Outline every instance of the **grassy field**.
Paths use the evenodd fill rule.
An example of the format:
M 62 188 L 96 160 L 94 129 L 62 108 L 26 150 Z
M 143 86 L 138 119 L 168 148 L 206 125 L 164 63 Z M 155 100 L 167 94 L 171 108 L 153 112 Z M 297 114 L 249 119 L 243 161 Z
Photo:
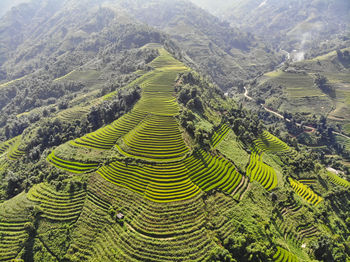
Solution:
M 244 171 L 249 161 L 249 155 L 243 148 L 242 144 L 237 141 L 237 138 L 235 134 L 231 131 L 230 131 L 226 137 L 223 140 L 216 148 L 228 158 L 234 162 L 240 170 Z

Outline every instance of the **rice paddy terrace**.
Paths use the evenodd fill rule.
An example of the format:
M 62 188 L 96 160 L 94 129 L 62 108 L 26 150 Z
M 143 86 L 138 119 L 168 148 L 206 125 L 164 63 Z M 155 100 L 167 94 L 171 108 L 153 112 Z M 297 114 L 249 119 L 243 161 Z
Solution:
M 294 191 L 300 196 L 310 203 L 316 205 L 317 205 L 324 199 L 318 195 L 310 188 L 306 185 L 298 181 L 291 178 L 289 178 L 290 183 Z
M 263 162 L 263 156 L 264 152 L 272 152 L 290 154 L 294 153 L 285 143 L 277 138 L 266 131 L 261 134 L 260 138 L 255 141 L 250 158 L 250 162 L 247 168 L 246 173 L 250 178 L 251 181 L 255 180 L 264 186 L 267 190 L 271 190 L 277 186 L 277 176 L 275 171 L 272 167 L 268 165 Z
M 189 70 L 183 64 L 172 57 L 163 49 L 159 49 L 161 55 L 149 64 L 155 69 L 145 74 L 134 82 L 142 88 L 142 95 L 140 101 L 136 104 L 131 112 L 121 117 L 111 124 L 71 142 L 71 146 L 87 148 L 94 150 L 110 150 L 114 148 L 122 157 L 142 161 L 142 164 L 132 163 L 121 159 L 100 167 L 98 162 L 91 161 L 84 163 L 78 161 L 65 159 L 53 151 L 48 157 L 48 161 L 58 167 L 73 173 L 82 173 L 95 171 L 108 181 L 136 192 L 153 201 L 160 202 L 167 202 L 183 200 L 194 197 L 202 192 L 217 188 L 229 194 L 241 185 L 242 175 L 238 173 L 234 165 L 228 161 L 224 159 L 201 150 L 192 150 L 184 141 L 176 117 L 179 113 L 179 106 L 174 95 L 174 87 L 176 76 L 180 73 Z M 213 147 L 218 144 L 229 130 L 228 125 L 224 125 L 213 135 Z
M 25 150 L 21 149 L 21 136 L 18 136 L 10 140 L 4 142 L 0 144 L 0 159 L 5 156 L 9 160 L 15 160 L 21 157 L 25 154 Z
M 175 80 L 178 74 L 189 70 L 186 66 L 174 58 L 164 48 L 158 48 L 160 55 L 149 64 L 154 70 L 145 73 L 130 84 L 140 86 L 142 90 L 141 98 L 134 106 L 132 110 L 112 123 L 61 146 L 74 150 L 69 154 L 57 147 L 47 156 L 47 163 L 71 174 L 75 174 L 67 184 L 52 185 L 47 182 L 35 185 L 30 190 L 0 205 L 0 261 L 9 261 L 27 254 L 28 246 L 23 245 L 31 236 L 34 240 L 29 244 L 36 249 L 35 261 L 119 261 L 206 261 L 213 250 L 224 243 L 236 229 L 232 217 L 236 204 L 243 199 L 254 180 L 262 185 L 254 184 L 264 191 L 272 191 L 283 183 L 280 172 L 264 161 L 267 154 L 287 154 L 291 156 L 296 153 L 279 139 L 265 131 L 255 140 L 248 163 L 247 159 L 246 174 L 240 174 L 233 161 L 221 154 L 218 145 L 232 132 L 228 124 L 222 124 L 214 131 L 210 140 L 211 150 L 192 148 L 186 141 L 177 119 L 180 109 L 174 93 Z M 290 229 L 284 220 L 278 220 L 278 230 L 298 243 L 317 234 L 319 230 L 308 222 Z M 297 194 L 315 206 L 323 199 L 307 186 L 309 179 L 297 181 L 290 178 L 290 184 Z M 21 149 L 21 137 L 0 144 L 0 155 L 10 161 L 23 156 L 26 151 Z M 299 261 L 296 255 L 277 245 L 271 258 L 275 261 Z M 209 223 L 208 199 L 214 199 L 217 210 L 226 215 L 216 223 Z M 282 217 L 289 217 L 303 210 L 300 205 L 293 202 L 285 205 L 279 211 Z M 334 183 L 347 186 L 341 178 L 329 175 L 329 179 Z M 95 156 L 107 153 L 111 157 L 102 161 Z M 69 120 L 70 113 L 58 116 Z

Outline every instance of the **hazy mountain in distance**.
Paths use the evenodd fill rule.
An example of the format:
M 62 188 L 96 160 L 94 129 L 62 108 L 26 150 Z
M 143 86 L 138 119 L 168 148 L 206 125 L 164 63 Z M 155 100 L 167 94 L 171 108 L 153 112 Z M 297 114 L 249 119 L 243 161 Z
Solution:
M 29 0 L 3 0 L 1 1 L 0 2 L 0 17 L 2 16 L 13 7 L 17 5 L 23 3 L 31 1 Z
M 256 34 L 278 47 L 291 50 L 296 49 L 301 52 L 305 52 L 312 49 L 321 48 L 323 51 L 331 46 L 341 45 L 344 35 L 348 34 L 349 30 L 350 14 L 350 2 L 347 0 L 315 0 L 311 1 L 307 0 L 288 0 L 284 1 L 274 0 L 247 0 L 215 1 L 215 4 L 205 0 L 192 0 L 193 2 L 224 20 L 244 31 Z M 339 46 L 343 48 L 346 46 Z
M 206 10 L 212 14 L 215 15 L 220 16 L 220 15 L 223 11 L 226 8 L 231 7 L 232 3 L 233 2 L 222 0 L 213 1 L 209 0 L 189 0 L 198 6 Z
M 187 1 L 147 0 L 148 1 L 133 0 L 131 1 L 120 1 L 122 6 L 129 15 L 133 16 L 140 21 L 158 29 L 164 31 L 177 41 L 195 63 L 202 69 L 204 73 L 210 75 L 221 88 L 226 89 L 237 85 L 238 82 L 257 75 L 262 72 L 274 67 L 279 62 L 278 55 L 272 49 L 252 33 L 247 33 L 228 24 L 219 20 L 217 17 Z
M 52 23 L 56 25 L 62 14 L 55 12 L 64 6 L 65 13 L 77 9 L 77 4 L 86 8 L 91 5 L 90 10 L 99 6 L 111 8 L 116 11 L 125 14 L 124 18 L 130 16 L 142 23 L 145 23 L 169 34 L 171 38 L 180 44 L 183 50 L 201 71 L 211 76 L 220 87 L 227 89 L 250 77 L 255 76 L 261 72 L 266 72 L 271 70 L 273 66 L 279 63 L 278 55 L 271 49 L 250 33 L 245 33 L 222 22 L 216 17 L 187 1 L 124 1 L 120 0 L 108 1 L 50 1 L 34 1 L 32 10 L 20 8 L 0 24 L 0 28 L 4 28 L 1 33 L 0 48 L 0 65 L 3 64 L 3 71 L 14 74 L 13 70 L 9 70 L 11 63 L 4 64 L 10 51 L 14 51 L 19 45 L 25 44 L 20 50 L 27 52 L 29 47 L 38 49 L 38 42 L 42 42 L 47 38 L 59 38 L 62 32 L 51 34 L 47 37 L 43 34 Z M 75 26 L 75 34 L 65 34 L 76 41 L 84 36 L 79 31 L 79 26 Z M 20 59 L 26 58 L 22 65 L 28 63 L 28 59 L 23 53 Z M 25 73 L 18 72 L 17 77 Z M 25 71 L 28 72 L 29 66 L 28 64 Z M 76 17 L 72 13 L 72 18 Z M 80 19 L 88 19 L 83 17 Z

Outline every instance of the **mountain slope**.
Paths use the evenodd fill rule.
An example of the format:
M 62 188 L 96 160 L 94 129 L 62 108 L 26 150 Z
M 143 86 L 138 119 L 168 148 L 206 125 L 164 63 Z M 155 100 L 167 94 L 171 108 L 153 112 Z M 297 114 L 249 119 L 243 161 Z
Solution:
M 241 127 L 254 123 L 255 129 L 251 129 L 249 137 L 258 137 L 254 142 L 245 141 L 240 150 L 247 152 L 249 143 L 253 148 L 246 170 L 239 171 L 235 164 L 243 155 L 226 157 L 227 151 L 221 144 L 237 141 L 237 135 L 243 139 L 244 135 L 235 122 L 243 113 L 217 89 L 183 65 L 158 45 L 152 44 L 141 49 L 156 48 L 160 55 L 147 65 L 153 68 L 150 72 L 144 72 L 132 85 L 140 85 L 141 97 L 130 112 L 95 132 L 53 148 L 41 170 L 46 173 L 51 170 L 45 182 L 31 187 L 27 193 L 23 193 L 1 204 L 0 208 L 6 210 L 1 217 L 0 229 L 8 244 L 1 246 L 0 253 L 4 261 L 16 258 L 38 261 L 45 260 L 92 261 L 171 261 L 175 258 L 187 261 L 236 260 L 268 261 L 282 256 L 309 259 L 307 252 L 300 247 L 301 243 L 310 250 L 315 250 L 314 243 L 320 240 L 320 236 L 333 236 L 326 227 L 334 229 L 334 224 L 323 220 L 322 224 L 316 220 L 317 211 L 326 209 L 328 213 L 334 212 L 331 207 L 320 195 L 325 195 L 331 186 L 325 179 L 327 175 L 322 171 L 315 180 L 314 166 L 308 167 L 286 180 L 282 164 L 292 163 L 290 159 L 303 156 L 266 131 L 262 132 L 254 118 L 241 119 Z M 30 133 L 25 133 L 20 144 L 25 160 L 28 156 L 26 142 L 31 137 Z M 17 162 L 21 157 L 9 158 L 9 149 L 5 149 L 2 161 Z M 290 186 L 297 193 L 291 197 L 286 196 Z M 23 218 L 16 218 L 16 211 L 28 215 Z M 103 97 L 108 100 L 116 96 L 114 92 Z M 267 191 L 272 191 L 277 199 L 272 200 Z M 219 124 L 226 118 L 228 122 L 225 127 Z M 175 89 L 178 93 L 178 101 L 173 99 Z M 304 181 L 312 181 L 313 186 L 309 187 Z M 340 219 L 333 215 L 332 219 L 342 223 Z M 330 255 L 322 252 L 317 258 Z M 339 199 L 334 197 L 332 201 L 338 204 Z M 283 249 L 290 249 L 295 255 L 289 253 Z M 245 242 L 235 242 L 244 237 Z M 189 122 L 195 123 L 194 131 Z M 205 122 L 207 129 L 200 129 Z M 249 156 L 246 152 L 246 164 Z
M 265 106 L 280 112 L 295 113 L 301 113 L 305 115 L 321 115 L 327 118 L 331 122 L 339 124 L 344 127 L 341 130 L 348 134 L 349 104 L 349 74 L 349 48 L 336 51 L 308 60 L 288 64 L 277 70 L 266 74 L 256 80 L 254 84 L 250 86 L 250 93 L 253 97 L 265 100 Z

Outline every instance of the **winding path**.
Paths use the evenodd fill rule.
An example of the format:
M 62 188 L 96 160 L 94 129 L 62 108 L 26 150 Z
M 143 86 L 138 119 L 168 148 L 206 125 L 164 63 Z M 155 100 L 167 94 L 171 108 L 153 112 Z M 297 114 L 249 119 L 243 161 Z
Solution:
M 341 136 L 345 138 L 350 139 L 350 137 L 341 133 L 334 131 L 332 132 L 335 134 Z
M 249 100 L 254 100 L 252 97 L 248 96 L 248 91 L 246 87 L 247 86 L 244 86 L 244 90 L 245 90 L 244 96 Z

